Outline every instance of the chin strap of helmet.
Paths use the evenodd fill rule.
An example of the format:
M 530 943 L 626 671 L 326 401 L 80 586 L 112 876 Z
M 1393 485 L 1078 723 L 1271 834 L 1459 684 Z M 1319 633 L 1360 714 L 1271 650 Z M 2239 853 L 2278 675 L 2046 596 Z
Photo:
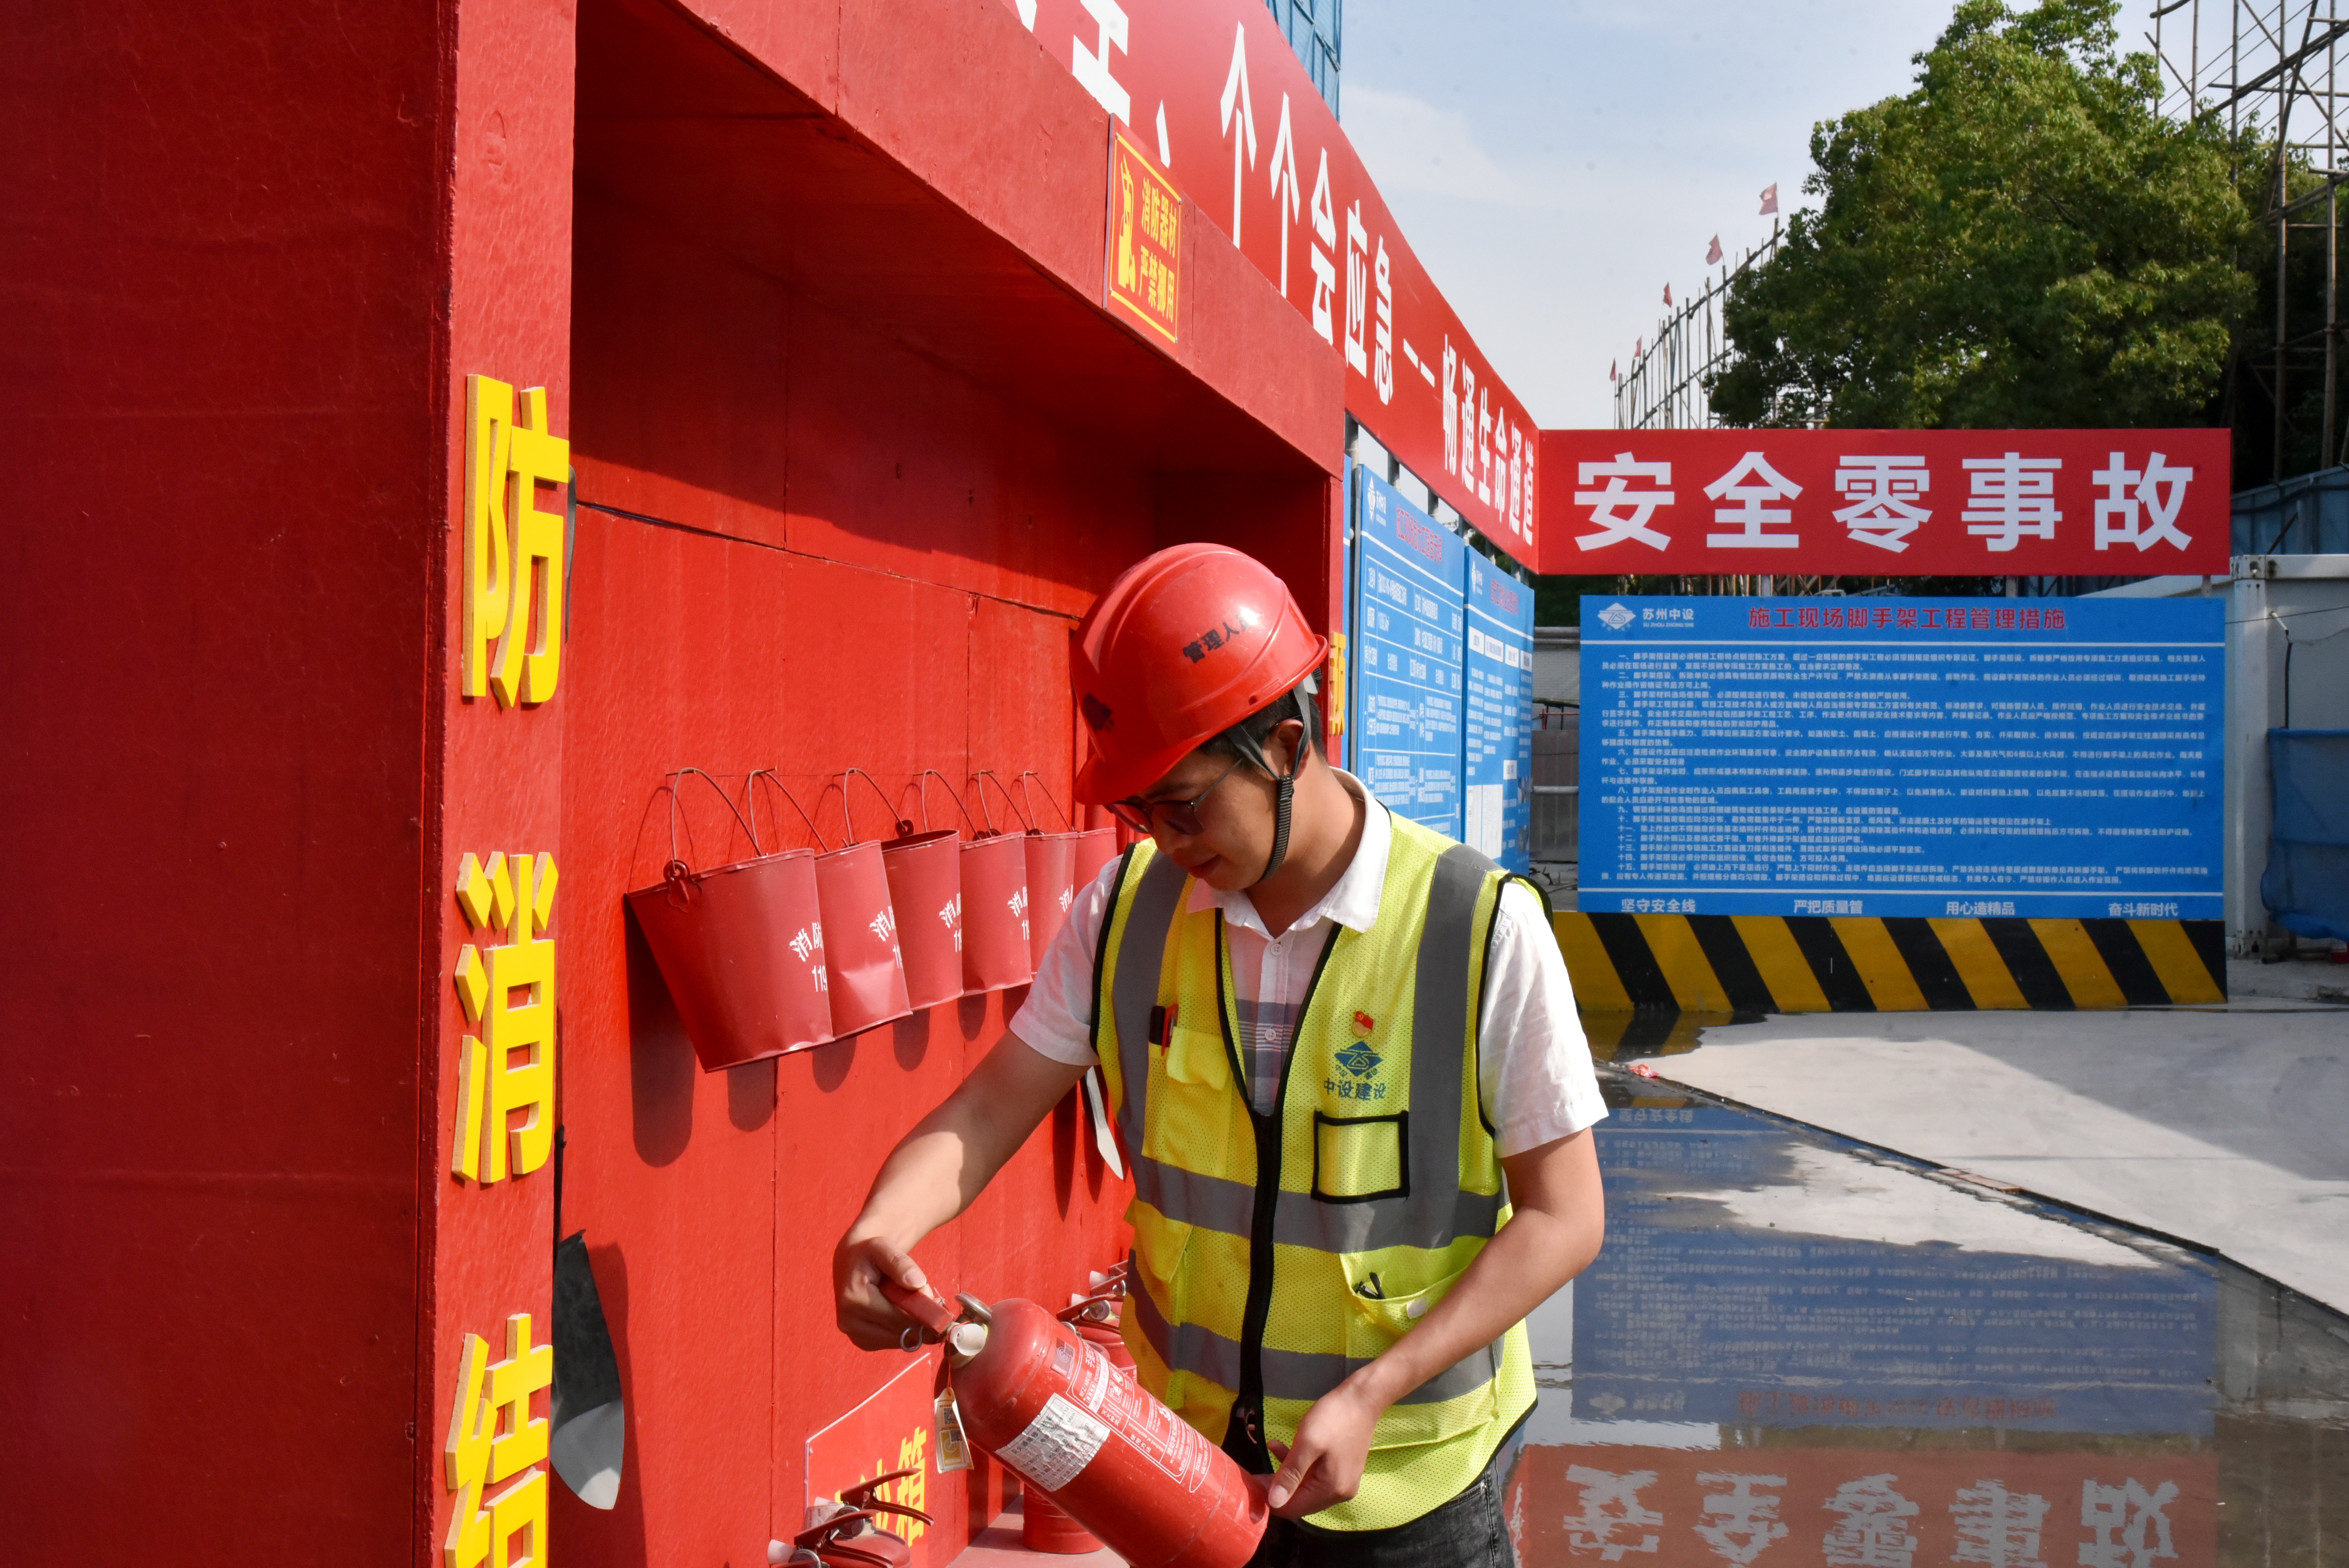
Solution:
M 1269 860 L 1252 887 L 1273 875 L 1284 863 L 1290 834 L 1295 785 L 1303 769 L 1305 758 L 1318 734 L 1318 717 L 1309 682 L 1292 693 L 1304 729 L 1286 773 L 1276 773 L 1258 743 L 1239 726 L 1226 732 L 1243 758 L 1276 779 L 1275 831 Z

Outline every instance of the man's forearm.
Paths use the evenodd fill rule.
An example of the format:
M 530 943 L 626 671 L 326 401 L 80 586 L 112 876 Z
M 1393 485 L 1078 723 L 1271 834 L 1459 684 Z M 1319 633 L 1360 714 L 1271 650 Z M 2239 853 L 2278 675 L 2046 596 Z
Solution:
M 1392 1346 L 1350 1379 L 1361 1394 L 1382 1409 L 1502 1336 L 1595 1260 L 1603 1238 L 1604 1216 L 1596 1164 L 1587 1146 L 1572 1150 L 1564 1161 L 1567 1190 L 1516 1206 L 1511 1218 L 1478 1254 L 1450 1292 Z M 1532 1186 L 1512 1171 L 1512 1187 Z
M 851 1242 L 879 1234 L 905 1249 L 968 1208 L 1083 1070 L 1043 1058 L 1014 1036 L 1006 1036 L 972 1075 L 902 1140 L 884 1162 L 860 1215 L 847 1234 Z

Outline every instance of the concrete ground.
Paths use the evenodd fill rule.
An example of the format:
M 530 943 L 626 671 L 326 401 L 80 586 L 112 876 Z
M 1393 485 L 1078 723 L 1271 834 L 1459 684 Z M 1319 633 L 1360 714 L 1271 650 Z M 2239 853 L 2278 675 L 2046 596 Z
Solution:
M 1704 1027 L 1694 1051 L 1650 1059 L 1658 1077 L 2202 1245 L 2336 1309 L 2349 1311 L 2349 1007 L 2316 998 L 2349 980 L 2349 966 L 2230 965 L 2231 1004 L 2222 1007 L 2066 1013 L 1961 1013 L 1806 1016 Z

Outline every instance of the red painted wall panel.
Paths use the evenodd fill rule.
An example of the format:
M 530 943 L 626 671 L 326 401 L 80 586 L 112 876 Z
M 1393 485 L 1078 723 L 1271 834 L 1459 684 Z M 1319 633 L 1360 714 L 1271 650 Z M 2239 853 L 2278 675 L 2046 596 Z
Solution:
M 918 769 L 1034 769 L 1065 803 L 1074 727 L 1065 690 L 1069 628 L 1116 571 L 1164 539 L 1249 539 L 1324 600 L 1338 395 L 1262 280 L 1203 263 L 1195 296 L 1242 325 L 1179 361 L 1142 346 L 1094 309 L 1105 121 L 980 0 L 936 0 L 899 26 L 910 47 L 952 35 L 983 59 L 968 78 L 1035 95 L 953 99 L 982 129 L 1069 124 L 1076 139 L 1042 162 L 986 164 L 952 118 L 889 119 L 885 8 L 853 7 L 868 124 L 812 119 L 843 95 L 838 7 L 701 0 L 721 40 L 649 0 L 490 0 L 330 18 L 291 8 L 68 6 L 43 15 L 5 63 L 30 149 L 5 170 L 0 277 L 20 328 L 0 339 L 12 472 L 9 816 L 31 900 L 9 932 L 0 1178 L 20 1352 L 0 1362 L 0 1472 L 41 1506 L 12 1514 L 11 1545 L 33 1557 L 85 1556 L 91 1517 L 198 1562 L 308 1562 L 325 1539 L 357 1563 L 437 1563 L 451 1510 L 440 1463 L 461 1339 L 530 1310 L 543 1340 L 556 1197 L 551 1167 L 481 1190 L 448 1174 L 461 1016 L 448 975 L 469 932 L 451 897 L 461 854 L 545 850 L 557 856 L 564 1230 L 585 1227 L 624 1365 L 630 1478 L 613 1514 L 554 1493 L 554 1557 L 633 1564 L 753 1562 L 800 1518 L 804 1439 L 902 1365 L 851 1350 L 830 1326 L 828 1255 L 883 1150 L 999 1038 L 1019 993 L 957 1004 L 771 1066 L 703 1076 L 620 901 L 667 856 L 660 781 L 678 764 L 781 768 L 833 836 L 842 812 L 823 777 L 854 762 L 898 792 Z M 533 710 L 457 696 L 465 376 L 549 387 L 554 430 L 572 438 L 582 498 L 561 690 Z M 970 1214 L 925 1250 L 939 1274 L 979 1292 L 1058 1297 L 1123 1247 L 1123 1197 L 1069 1104 Z M 999 1473 L 946 1501 L 942 1547 L 1002 1501 Z M 725 854 L 725 818 L 705 800 L 688 812 L 700 843 Z M 628 117 L 664 93 L 710 122 Z
M 482 374 L 523 388 L 545 387 L 550 429 L 567 433 L 573 418 L 569 349 L 575 23 L 573 6 L 556 0 L 473 0 L 450 8 L 447 24 L 455 56 L 450 141 L 445 356 L 440 359 L 442 455 L 436 643 L 422 671 L 428 696 L 423 873 L 429 942 L 424 985 L 426 1137 L 419 1166 L 425 1190 L 422 1324 L 415 1415 L 423 1441 L 415 1482 L 423 1548 L 436 1554 L 449 1539 L 457 1501 L 443 1468 L 467 1336 L 481 1336 L 492 1362 L 505 1357 L 509 1316 L 529 1313 L 533 1345 L 551 1339 L 554 1165 L 486 1184 L 458 1181 L 450 1171 L 458 1122 L 460 1041 L 486 1032 L 467 1024 L 450 980 L 466 943 L 486 948 L 502 938 L 468 926 L 453 895 L 462 855 L 552 853 L 560 873 L 553 914 L 558 1020 L 570 1015 L 565 989 L 582 978 L 571 937 L 594 913 L 567 886 L 571 845 L 563 834 L 564 724 L 578 683 L 566 672 L 550 701 L 506 709 L 491 696 L 460 696 L 468 422 L 465 377 Z M 565 1041 L 557 1031 L 555 1078 L 566 1072 Z M 534 1416 L 549 1413 L 544 1391 L 529 1400 Z
M 302 1561 L 330 1539 L 354 1564 L 411 1561 L 420 685 L 439 444 L 429 383 L 441 52 L 434 5 L 346 12 L 207 3 L 159 6 L 86 1 L 16 10 L 0 67 L 16 123 L 0 172 L 0 445 L 9 480 L 2 561 L 15 590 L 0 625 L 7 758 L 0 804 L 17 898 L 0 941 L 0 1472 L 11 1561 L 67 1561 L 99 1552 L 93 1531 L 155 1542 L 189 1564 Z
M 1035 769 L 1063 804 L 1071 770 L 1067 634 L 1092 594 L 1157 539 L 1156 478 L 1133 461 L 893 343 L 886 321 L 849 320 L 711 249 L 654 234 L 636 211 L 595 193 L 590 168 L 579 212 L 574 341 L 580 515 L 564 760 L 567 937 L 564 1227 L 585 1226 L 598 1266 L 624 1271 L 616 1327 L 630 1393 L 630 1472 L 615 1516 L 557 1504 L 565 1557 L 630 1564 L 741 1560 L 800 1518 L 806 1437 L 864 1400 L 901 1362 L 853 1350 L 831 1325 L 829 1250 L 859 1206 L 881 1154 L 999 1039 L 1021 992 L 968 1000 L 768 1066 L 699 1075 L 648 957 L 620 915 L 620 893 L 655 880 L 669 851 L 662 778 L 686 762 L 709 767 L 736 790 L 751 767 L 775 767 L 834 843 L 845 830 L 833 774 L 862 765 L 914 816 L 907 784 L 933 766 L 967 791 L 974 769 Z M 1030 1143 L 977 1210 L 922 1249 L 938 1276 L 990 1296 L 1019 1291 L 1057 1300 L 1122 1252 L 1124 1191 L 1083 1148 L 1073 1101 Z M 682 800 L 698 861 L 743 852 L 721 805 L 697 781 Z M 937 1547 L 950 1548 L 1002 1501 L 999 1474 L 943 1496 Z M 864 838 L 886 828 L 879 805 L 860 784 L 851 803 Z M 1319 490 L 1289 481 L 1313 525 Z M 791 819 L 781 841 L 806 841 Z

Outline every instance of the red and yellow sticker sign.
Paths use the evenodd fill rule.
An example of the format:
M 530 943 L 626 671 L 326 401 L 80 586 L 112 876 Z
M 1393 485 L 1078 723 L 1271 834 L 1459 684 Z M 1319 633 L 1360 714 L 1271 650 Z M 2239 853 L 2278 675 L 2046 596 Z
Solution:
M 1109 184 L 1110 222 L 1105 288 L 1107 301 L 1171 344 L 1179 341 L 1180 268 L 1184 204 L 1180 191 L 1114 121 L 1111 127 Z

